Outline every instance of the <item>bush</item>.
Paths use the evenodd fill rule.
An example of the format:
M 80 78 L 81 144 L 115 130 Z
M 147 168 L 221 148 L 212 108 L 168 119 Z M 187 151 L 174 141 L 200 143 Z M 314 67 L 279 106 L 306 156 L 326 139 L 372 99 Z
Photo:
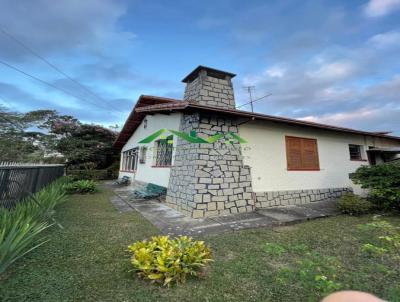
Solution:
M 169 286 L 174 283 L 181 283 L 185 282 L 187 275 L 198 276 L 202 272 L 204 267 L 211 261 L 211 250 L 205 245 L 203 241 L 194 241 L 191 237 L 182 236 L 171 240 L 168 236 L 157 236 L 148 241 L 144 240 L 133 244 L 128 247 L 129 251 L 133 253 L 131 259 L 131 263 L 140 277 L 151 280 L 153 282 L 160 283 L 165 286 Z
M 95 193 L 97 190 L 97 186 L 95 182 L 91 180 L 79 180 L 77 181 L 76 181 L 65 184 L 64 188 L 68 194 L 73 194 L 77 193 L 80 194 Z
M 65 201 L 64 178 L 54 182 L 35 194 L 18 203 L 14 209 L 6 209 L 0 208 L 0 274 L 4 272 L 11 264 L 29 252 L 46 242 L 38 236 L 50 226 L 49 221 L 54 213 L 55 206 Z
M 118 178 L 118 170 L 116 171 L 112 169 L 108 168 L 108 169 L 99 170 L 95 170 L 73 169 L 69 169 L 67 170 L 68 176 L 72 177 L 75 180 L 112 180 Z
M 360 215 L 365 214 L 371 211 L 373 207 L 373 204 L 366 199 L 353 194 L 354 193 L 347 193 L 342 196 L 341 197 L 338 202 L 338 206 L 341 212 L 346 214 L 355 215 Z
M 357 171 L 352 175 L 352 179 L 356 184 L 360 184 L 362 188 L 370 189 L 369 196 L 370 201 L 380 208 L 385 209 L 395 208 L 400 210 L 400 166 L 393 164 L 380 164 L 382 165 L 370 166 L 363 166 L 357 169 Z

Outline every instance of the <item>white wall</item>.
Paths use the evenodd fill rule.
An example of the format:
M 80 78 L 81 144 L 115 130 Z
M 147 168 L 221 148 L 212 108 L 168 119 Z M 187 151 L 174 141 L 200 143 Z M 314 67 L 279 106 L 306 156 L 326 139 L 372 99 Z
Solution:
M 121 162 L 123 152 L 136 147 L 144 146 L 148 147 L 145 164 L 142 164 L 138 161 L 136 173 L 119 171 L 119 177 L 128 176 L 132 179 L 155 184 L 167 187 L 168 185 L 170 173 L 170 168 L 166 167 L 153 167 L 153 154 L 154 142 L 147 144 L 138 144 L 139 141 L 159 130 L 165 128 L 175 130 L 179 130 L 181 115 L 180 113 L 173 113 L 169 115 L 155 114 L 146 116 L 147 120 L 147 127 L 144 129 L 143 121 L 124 146 L 121 151 Z M 174 148 L 176 145 L 176 138 L 174 135 Z M 174 159 L 175 149 L 173 155 L 173 161 Z
M 348 144 L 364 145 L 364 151 L 363 158 L 368 159 L 365 151 L 370 146 L 382 147 L 387 146 L 400 146 L 399 142 L 389 140 L 381 138 L 366 137 L 362 135 L 349 134 L 302 127 L 297 127 L 269 122 L 254 121 L 240 125 L 239 130 L 240 136 L 248 141 L 247 148 L 243 151 L 244 163 L 251 167 L 253 191 L 257 192 L 306 189 L 316 189 L 353 186 L 355 193 L 361 193 L 360 188 L 354 185 L 349 178 L 349 174 L 355 171 L 360 166 L 369 163 L 365 161 L 350 161 Z M 288 171 L 287 166 L 285 140 L 285 135 L 317 139 L 320 167 L 320 171 Z

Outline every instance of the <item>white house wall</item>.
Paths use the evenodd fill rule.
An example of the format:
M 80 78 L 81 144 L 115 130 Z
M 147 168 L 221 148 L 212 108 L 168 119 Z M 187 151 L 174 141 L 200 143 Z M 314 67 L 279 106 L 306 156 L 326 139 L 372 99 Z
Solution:
M 381 138 L 366 137 L 362 135 L 350 134 L 288 125 L 269 122 L 260 122 L 256 121 L 242 124 L 239 129 L 240 136 L 249 142 L 243 147 L 244 163 L 251 167 L 252 183 L 254 192 L 280 191 L 353 187 L 356 193 L 360 192 L 359 187 L 354 185 L 349 178 L 349 174 L 355 171 L 360 166 L 369 163 L 366 161 L 350 161 L 349 144 L 364 145 L 363 158 L 367 159 L 366 151 L 368 146 L 383 147 L 400 145 L 399 142 Z M 320 168 L 320 171 L 287 171 L 285 136 L 293 136 L 317 139 Z
M 132 179 L 148 183 L 153 183 L 158 185 L 167 187 L 168 185 L 170 174 L 170 167 L 153 167 L 154 162 L 153 159 L 154 142 L 147 144 L 139 144 L 138 142 L 148 136 L 159 130 L 164 128 L 166 129 L 179 130 L 181 115 L 180 113 L 173 113 L 169 115 L 157 114 L 146 116 L 147 122 L 147 126 L 145 129 L 143 121 L 124 146 L 121 151 L 121 163 L 119 177 L 128 176 Z M 141 163 L 138 161 L 136 173 L 121 171 L 122 167 L 122 153 L 133 148 L 143 146 L 148 146 L 145 163 Z M 174 146 L 176 146 L 176 136 L 174 136 Z M 175 150 L 174 149 L 172 158 L 174 159 Z

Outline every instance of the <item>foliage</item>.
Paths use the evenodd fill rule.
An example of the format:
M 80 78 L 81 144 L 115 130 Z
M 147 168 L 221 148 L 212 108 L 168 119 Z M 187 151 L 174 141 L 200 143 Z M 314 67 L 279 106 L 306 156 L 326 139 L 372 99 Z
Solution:
M 359 196 L 355 195 L 352 193 L 347 193 L 340 197 L 340 198 L 338 202 L 338 206 L 341 212 L 352 215 L 360 215 L 368 213 L 372 210 L 373 206 L 371 202 L 366 199 Z
M 89 169 L 93 168 L 100 169 L 106 168 L 118 159 L 118 153 L 111 147 L 117 136 L 116 131 L 97 125 L 83 124 L 77 119 L 68 115 L 61 115 L 52 110 L 38 110 L 25 113 L 11 112 L 0 107 L 0 161 L 15 161 L 28 162 L 43 161 L 49 163 L 54 163 L 67 162 L 68 165 L 74 165 L 78 168 Z
M 0 211 L 0 224 L 1 228 L 0 235 L 0 275 L 14 262 L 29 252 L 42 245 L 45 241 L 41 241 L 37 238 L 40 233 L 50 226 L 47 222 L 42 222 L 35 220 L 32 216 L 18 215 L 19 212 L 15 212 L 4 209 Z
M 380 164 L 382 165 L 368 166 L 362 166 L 353 174 L 352 179 L 356 184 L 361 184 L 362 188 L 370 189 L 370 200 L 379 207 L 385 209 L 393 208 L 400 209 L 400 165 L 392 164 Z
M 374 221 L 370 223 L 359 225 L 359 229 L 369 234 L 370 239 L 368 243 L 363 244 L 362 251 L 372 256 L 383 256 L 384 254 L 388 254 L 400 259 L 400 255 L 397 253 L 400 249 L 400 227 L 397 227 L 386 221 L 381 219 L 378 215 L 377 217 L 374 217 Z
M 82 124 L 78 126 L 74 125 L 67 129 L 59 140 L 56 147 L 57 151 L 65 155 L 69 165 L 73 165 L 75 168 L 92 169 L 101 169 L 110 166 L 117 158 L 117 154 L 113 147 L 113 143 L 117 136 L 116 132 L 98 125 Z
M 32 195 L 21 202 L 13 209 L 0 209 L 0 274 L 4 272 L 11 264 L 29 252 L 42 245 L 45 241 L 38 236 L 50 226 L 49 221 L 54 213 L 54 207 L 59 204 L 65 201 L 64 184 L 64 180 L 59 180 L 54 182 L 42 190 Z
M 50 141 L 46 138 L 49 136 L 40 131 L 37 131 L 40 126 L 55 115 L 55 111 L 49 110 L 41 110 L 33 111 L 23 114 L 21 113 L 8 111 L 4 108 L 0 108 L 0 161 L 38 161 L 43 159 L 45 148 L 49 149 L 50 146 L 47 146 Z
M 0 279 L 0 300 L 12 302 L 29 301 L 124 301 L 128 302 L 161 301 L 165 302 L 184 301 L 200 302 L 209 301 L 251 302 L 256 301 L 300 301 L 317 302 L 323 299 L 314 277 L 319 275 L 342 285 L 342 289 L 368 291 L 387 301 L 399 302 L 400 292 L 400 261 L 388 256 L 371 258 L 363 253 L 360 246 L 371 241 L 371 231 L 359 230 L 358 225 L 372 222 L 371 216 L 367 215 L 358 217 L 341 215 L 328 218 L 313 220 L 285 227 L 252 229 L 207 236 L 207 244 L 212 246 L 214 263 L 204 279 L 200 281 L 193 279 L 171 289 L 164 289 L 129 277 L 126 267 L 130 265 L 124 247 L 129 243 L 158 234 L 158 230 L 140 214 L 135 211 L 119 213 L 108 200 L 114 195 L 110 190 L 104 189 L 101 193 L 69 196 L 68 201 L 57 208 L 56 219 L 65 227 L 64 231 L 53 227 L 47 234 L 49 241 L 43 246 L 14 263 Z M 304 281 L 293 278 L 286 279 L 281 282 L 275 282 L 280 270 L 285 267 L 297 268 L 297 262 L 303 259 L 309 251 L 317 252 L 321 255 L 336 257 L 342 264 L 334 279 L 322 271 L 311 278 L 307 286 L 302 285 Z M 263 247 L 266 242 L 273 242 L 284 247 L 288 251 L 281 256 L 267 255 Z M 395 226 L 400 226 L 400 216 L 385 216 L 384 220 Z M 372 243 L 377 244 L 381 233 L 375 229 Z M 298 274 L 294 268 L 294 276 Z
M 109 168 L 105 169 L 99 170 L 86 170 L 82 169 L 76 170 L 68 169 L 67 171 L 68 175 L 72 177 L 75 180 L 109 180 L 118 178 L 118 173 L 115 171 Z
M 286 251 L 286 249 L 282 246 L 278 244 L 272 243 L 267 243 L 264 245 L 264 249 L 268 254 L 273 255 L 279 256 L 285 253 Z
M 89 193 L 91 194 L 96 192 L 97 190 L 97 186 L 95 182 L 91 180 L 78 180 L 65 184 L 64 188 L 68 194 L 84 194 Z
M 185 282 L 187 275 L 198 276 L 204 267 L 211 261 L 211 250 L 205 245 L 203 241 L 194 241 L 191 237 L 182 236 L 171 240 L 168 236 L 156 236 L 149 241 L 140 241 L 133 244 L 128 247 L 129 251 L 133 253 L 131 260 L 132 265 L 137 272 L 139 276 L 156 282 L 161 283 L 165 286 L 169 286 L 174 283 L 181 283 Z
M 293 265 L 282 268 L 278 274 L 277 281 L 287 283 L 295 280 L 301 284 L 301 286 L 316 289 L 323 296 L 338 290 L 342 288 L 342 284 L 336 280 L 338 274 L 342 268 L 342 265 L 340 261 L 337 257 L 320 255 L 318 252 L 307 252 L 301 260 L 296 261 Z

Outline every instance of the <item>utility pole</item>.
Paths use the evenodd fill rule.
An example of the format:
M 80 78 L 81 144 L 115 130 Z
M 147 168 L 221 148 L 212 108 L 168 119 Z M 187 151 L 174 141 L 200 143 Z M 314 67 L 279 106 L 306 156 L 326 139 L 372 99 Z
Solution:
M 253 93 L 255 90 L 255 86 L 246 86 L 242 87 L 245 88 L 249 94 L 250 102 L 249 102 L 251 106 L 251 111 L 254 112 L 253 107 L 252 91 Z

